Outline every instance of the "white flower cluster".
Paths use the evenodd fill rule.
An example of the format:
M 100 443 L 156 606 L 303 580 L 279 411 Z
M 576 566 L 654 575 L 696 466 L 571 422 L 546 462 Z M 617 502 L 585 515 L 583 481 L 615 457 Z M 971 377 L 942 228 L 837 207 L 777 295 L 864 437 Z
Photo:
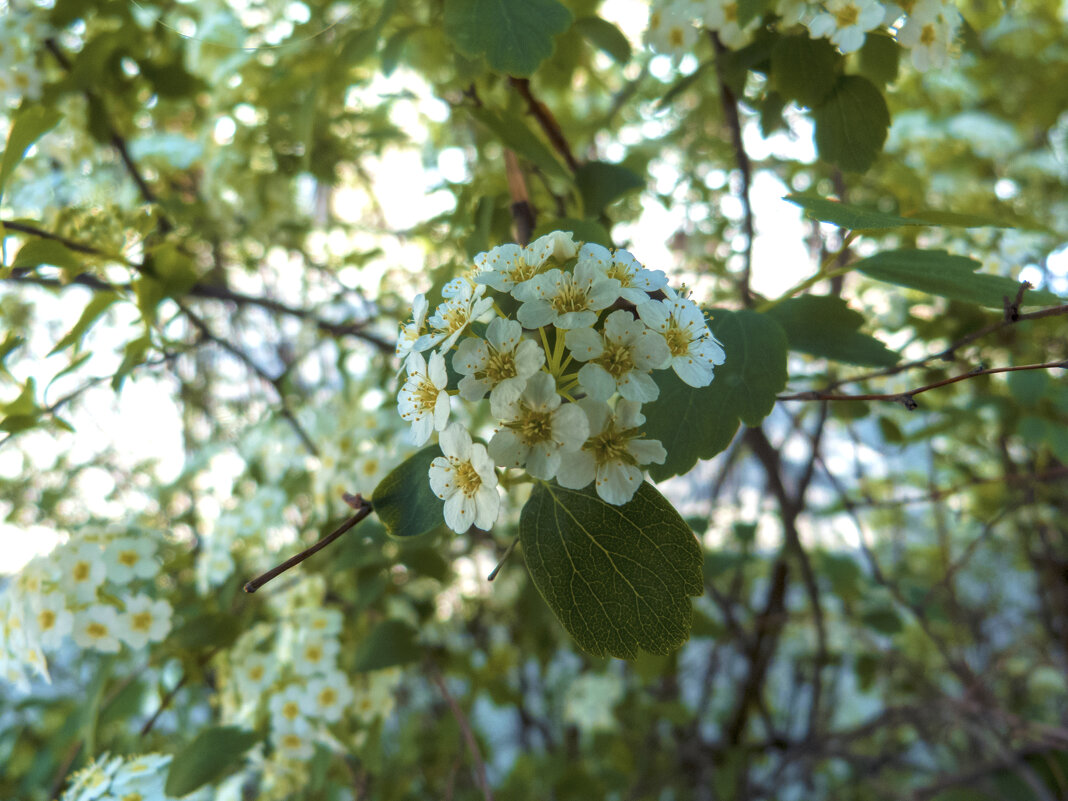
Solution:
M 23 98 L 36 101 L 41 95 L 43 77 L 36 65 L 36 54 L 42 47 L 42 43 L 49 34 L 48 29 L 37 10 L 7 8 L 0 16 L 0 110 L 16 105 Z
M 171 755 L 152 753 L 131 757 L 103 755 L 75 774 L 59 801 L 124 801 L 135 799 L 139 801 L 170 801 L 164 790 L 168 768 L 172 759 Z M 203 801 L 210 796 L 211 787 L 183 797 L 184 801 Z
M 914 66 L 920 70 L 941 67 L 946 63 L 961 22 L 960 14 L 949 0 L 902 0 L 896 3 L 881 3 L 876 0 L 825 0 L 821 3 L 804 0 L 778 0 L 773 7 L 783 27 L 802 24 L 814 38 L 828 38 L 843 53 L 855 52 L 863 46 L 867 33 L 882 28 L 894 33 L 899 44 L 910 50 Z M 761 23 L 759 18 L 751 20 L 744 26 L 739 25 L 737 0 L 670 0 L 663 2 L 654 0 L 646 33 L 646 41 L 657 52 L 670 55 L 677 60 L 693 51 L 702 29 L 713 30 L 724 45 L 736 50 L 748 44 Z
M 402 326 L 398 354 L 406 357 L 406 378 L 398 396 L 398 413 L 410 424 L 415 444 L 424 444 L 436 430 L 443 455 L 433 460 L 428 477 L 434 493 L 444 500 L 445 522 L 456 532 L 491 526 L 499 514 L 499 469 L 522 469 L 533 478 L 580 490 L 594 482 L 600 498 L 616 506 L 629 502 L 642 480 L 642 465 L 663 462 L 667 454 L 659 441 L 642 439 L 640 404 L 656 401 L 659 391 L 650 371 L 671 367 L 685 383 L 698 388 L 712 382 L 714 366 L 723 362 L 725 353 L 694 302 L 669 288 L 664 272 L 644 269 L 629 252 L 574 242 L 571 233 L 555 231 L 523 247 L 509 243 L 475 257 L 473 271 L 448 283 L 442 291 L 443 301 L 429 319 L 427 299 L 418 295 L 413 304 L 413 319 Z M 453 395 L 473 405 L 487 398 L 498 428 L 486 446 L 475 442 L 463 424 L 450 419 Z M 452 387 L 446 358 L 455 373 Z
M 0 674 L 10 682 L 26 686 L 25 666 L 48 680 L 45 650 L 55 651 L 68 636 L 81 648 L 110 653 L 118 652 L 123 644 L 137 650 L 164 639 L 171 629 L 171 604 L 136 589 L 147 590 L 160 569 L 155 557 L 158 544 L 156 537 L 148 532 L 88 535 L 66 543 L 47 556 L 34 558 L 21 572 L 0 600 L 0 630 L 4 635 L 0 645 Z

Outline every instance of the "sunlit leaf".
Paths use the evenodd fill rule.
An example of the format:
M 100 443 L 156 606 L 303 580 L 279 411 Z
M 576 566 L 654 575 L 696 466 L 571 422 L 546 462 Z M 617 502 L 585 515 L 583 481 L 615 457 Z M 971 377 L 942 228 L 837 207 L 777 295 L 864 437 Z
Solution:
M 26 152 L 38 139 L 57 125 L 62 118 L 63 114 L 53 109 L 37 105 L 30 105 L 18 111 L 14 116 L 0 163 L 0 198 L 2 198 L 7 181 L 11 174 L 24 157 Z

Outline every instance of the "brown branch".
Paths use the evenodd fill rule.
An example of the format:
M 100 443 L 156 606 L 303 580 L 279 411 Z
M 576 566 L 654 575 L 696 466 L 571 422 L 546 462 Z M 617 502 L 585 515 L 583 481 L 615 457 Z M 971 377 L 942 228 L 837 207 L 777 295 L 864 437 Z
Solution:
M 469 723 L 458 703 L 449 691 L 439 670 L 434 665 L 430 665 L 428 669 L 431 679 L 442 695 L 459 726 L 468 751 L 474 765 L 475 779 L 476 783 L 482 791 L 484 801 L 493 801 L 493 795 L 487 778 L 485 764 L 482 758 L 476 739 Z
M 918 403 L 914 400 L 914 396 L 931 390 L 984 375 L 1028 370 L 1051 369 L 1068 369 L 1068 358 L 1060 361 L 1026 365 L 1001 367 L 975 370 L 901 393 L 875 393 L 848 395 L 814 391 L 778 396 L 777 400 L 784 401 L 796 400 L 813 401 L 892 401 L 900 403 L 910 410 L 917 409 Z
M 301 563 L 336 540 L 368 516 L 373 510 L 373 505 L 358 495 L 345 495 L 345 500 L 356 510 L 354 514 L 333 531 L 308 548 L 290 558 L 268 571 L 247 582 L 243 588 L 246 593 L 254 593 L 261 587 L 278 576 Z
M 536 223 L 536 214 L 530 201 L 525 179 L 515 154 L 511 149 L 505 149 L 504 154 L 506 175 L 511 201 L 510 207 L 514 222 L 516 242 L 523 246 L 528 245 Z
M 536 120 L 551 144 L 563 158 L 572 172 L 577 171 L 580 165 L 576 159 L 559 124 L 547 106 L 535 98 L 531 90 L 529 79 L 525 78 L 510 77 L 510 83 L 527 103 L 528 109 L 531 114 Z

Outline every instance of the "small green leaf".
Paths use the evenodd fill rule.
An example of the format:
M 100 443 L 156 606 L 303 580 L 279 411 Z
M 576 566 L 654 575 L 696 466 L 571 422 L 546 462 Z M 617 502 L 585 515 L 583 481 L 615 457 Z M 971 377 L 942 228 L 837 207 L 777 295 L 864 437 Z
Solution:
M 645 182 L 642 176 L 622 165 L 605 162 L 587 162 L 579 167 L 574 177 L 583 200 L 583 206 L 586 216 L 591 217 L 599 216 L 608 205 L 626 193 L 644 188 Z
M 400 537 L 411 537 L 425 533 L 444 523 L 442 502 L 431 490 L 428 477 L 430 465 L 435 457 L 441 456 L 440 448 L 435 444 L 424 448 L 400 464 L 383 479 L 374 490 L 371 501 L 378 518 L 392 535 Z
M 975 273 L 981 265 L 978 261 L 939 250 L 923 250 L 901 249 L 882 252 L 856 263 L 854 267 L 860 272 L 874 279 L 931 294 L 988 307 L 1002 308 L 1006 297 L 1014 302 L 1021 284 L 1006 277 Z M 1024 293 L 1021 305 L 1058 305 L 1061 299 L 1047 291 L 1029 290 Z
M 893 82 L 898 75 L 901 47 L 892 36 L 872 31 L 866 35 L 865 41 L 858 54 L 860 73 L 876 84 L 885 85 Z
M 861 622 L 866 626 L 879 633 L 886 635 L 893 635 L 902 631 L 904 626 L 900 616 L 894 608 L 881 606 L 870 608 L 861 615 Z
M 50 356 L 76 344 L 80 345 L 81 341 L 89 329 L 105 310 L 121 297 L 115 292 L 101 292 L 92 296 L 90 300 L 79 319 L 67 334 L 63 336 L 48 354 Z
M 1013 228 L 1017 224 L 985 216 L 927 209 L 905 217 L 883 212 L 863 206 L 851 204 L 807 194 L 789 194 L 784 199 L 803 208 L 809 218 L 834 224 L 845 229 L 861 231 L 868 230 L 880 230 L 911 226 L 989 227 Z
M 813 39 L 806 35 L 782 36 L 775 44 L 771 52 L 771 72 L 769 77 L 772 87 L 785 97 L 796 101 L 802 105 L 812 107 L 823 101 L 834 88 L 841 68 L 842 57 L 827 39 Z
M 772 0 L 739 0 L 737 7 L 737 24 L 744 29 L 751 21 L 760 17 L 772 7 Z
M 548 175 L 567 180 L 569 176 L 567 171 L 544 142 L 533 133 L 521 118 L 509 112 L 496 111 L 486 107 L 467 107 L 468 113 L 488 129 L 506 146 L 528 160 Z
M 80 257 L 60 242 L 48 239 L 37 239 L 28 242 L 20 248 L 13 261 L 11 266 L 15 268 L 34 267 L 41 265 L 51 265 L 62 269 L 70 279 L 84 271 L 84 261 Z
M 873 337 L 858 332 L 864 321 L 863 315 L 849 308 L 845 300 L 836 296 L 823 296 L 807 295 L 789 299 L 766 312 L 781 325 L 785 332 L 791 350 L 850 364 L 874 367 L 887 367 L 895 365 L 899 360 L 899 356 Z
M 200 732 L 193 741 L 174 757 L 169 769 L 164 792 L 169 796 L 177 797 L 186 795 L 209 783 L 217 781 L 236 769 L 243 754 L 262 739 L 259 734 L 233 726 L 212 727 Z
M 359 645 L 355 656 L 354 671 L 361 672 L 379 670 L 416 661 L 422 656 L 422 650 L 416 643 L 417 631 L 407 624 L 398 620 L 385 620 L 375 626 Z
M 26 152 L 38 139 L 57 125 L 62 118 L 62 114 L 54 109 L 36 105 L 20 108 L 14 117 L 0 164 L 0 198 L 2 198 L 6 183 L 11 174 L 24 157 Z
M 599 17 L 591 16 L 576 20 L 574 26 L 582 35 L 594 45 L 606 53 L 618 63 L 623 65 L 631 59 L 631 47 L 629 42 L 622 32 L 613 24 Z
M 594 655 L 633 659 L 641 649 L 656 654 L 667 654 L 679 648 L 689 636 L 692 618 L 691 596 L 703 593 L 702 554 L 695 536 L 672 505 L 649 484 L 643 482 L 630 502 L 616 507 L 601 500 L 592 487 L 577 492 L 552 484 L 538 483 L 520 514 L 520 540 L 532 581 L 563 626 L 582 648 Z
M 890 114 L 884 98 L 878 88 L 866 78 L 855 75 L 843 75 L 838 78 L 835 88 L 825 100 L 813 109 L 816 147 L 821 158 L 845 170 L 864 172 L 873 164 L 883 147 L 890 123 Z
M 394 33 L 386 42 L 381 53 L 381 73 L 387 77 L 392 74 L 400 62 L 404 47 L 411 34 L 418 30 L 420 26 L 407 26 Z
M 485 56 L 490 67 L 498 72 L 523 77 L 531 76 L 541 63 L 552 54 L 554 47 L 554 36 L 568 29 L 572 21 L 571 12 L 557 0 L 445 0 L 444 15 L 444 32 L 462 54 L 470 58 Z
M 646 421 L 642 428 L 647 438 L 660 440 L 668 453 L 666 464 L 650 466 L 650 475 L 657 481 L 688 472 L 699 459 L 709 459 L 727 447 L 738 428 L 740 420 L 751 426 L 758 425 L 774 406 L 777 394 L 786 386 L 787 339 L 782 327 L 769 315 L 748 311 L 715 310 L 709 327 L 723 345 L 726 356 L 725 363 L 716 367 L 714 380 L 709 386 L 696 389 L 685 384 L 670 370 L 662 370 L 653 374 L 660 389 L 660 398 L 642 408 Z

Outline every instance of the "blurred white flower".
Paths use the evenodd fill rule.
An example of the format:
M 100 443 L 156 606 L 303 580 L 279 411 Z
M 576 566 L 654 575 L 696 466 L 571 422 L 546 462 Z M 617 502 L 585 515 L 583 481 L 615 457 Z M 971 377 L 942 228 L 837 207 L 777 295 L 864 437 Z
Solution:
M 79 647 L 109 653 L 117 652 L 121 649 L 120 638 L 125 632 L 120 625 L 118 614 L 114 606 L 102 604 L 95 604 L 78 611 L 74 616 L 72 628 L 72 638 Z
M 108 581 L 118 584 L 125 584 L 134 579 L 149 579 L 156 575 L 158 567 L 153 557 L 156 551 L 156 543 L 148 535 L 139 537 L 118 537 L 108 542 L 105 547 L 103 557 Z
M 107 570 L 102 551 L 98 543 L 91 541 L 81 541 L 63 548 L 59 552 L 58 565 L 61 575 L 58 581 L 74 598 L 84 602 L 95 600 L 97 588 L 106 580 Z
M 308 711 L 310 716 L 320 718 L 329 722 L 337 722 L 355 698 L 354 693 L 345 674 L 336 670 L 308 682 L 306 696 L 309 702 Z
M 166 600 L 156 600 L 146 595 L 141 594 L 124 598 L 125 609 L 119 619 L 120 638 L 132 648 L 143 648 L 150 642 L 158 642 L 163 640 L 171 630 L 171 622 L 172 608 Z
M 808 24 L 809 33 L 815 38 L 828 38 L 844 53 L 850 53 L 860 49 L 864 43 L 866 32 L 872 30 L 882 24 L 886 11 L 876 0 L 828 0 L 825 4 L 826 11 L 815 16 Z
M 56 591 L 29 598 L 32 612 L 28 627 L 31 631 L 30 636 L 38 640 L 43 647 L 51 649 L 57 648 L 65 636 L 71 633 L 73 625 L 73 614 L 67 607 L 67 598 L 60 592 Z

